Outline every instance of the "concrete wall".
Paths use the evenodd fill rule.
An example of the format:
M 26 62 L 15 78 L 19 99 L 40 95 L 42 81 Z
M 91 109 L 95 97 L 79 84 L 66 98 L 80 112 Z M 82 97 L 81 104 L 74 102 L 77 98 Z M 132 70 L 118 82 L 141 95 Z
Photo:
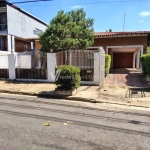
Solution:
M 4 55 L 0 54 L 0 69 L 8 69 L 8 55 Z
M 28 67 L 28 69 L 32 68 L 32 55 L 16 55 L 15 58 L 16 62 L 15 60 L 15 64 L 16 68 L 22 68 L 27 69 Z

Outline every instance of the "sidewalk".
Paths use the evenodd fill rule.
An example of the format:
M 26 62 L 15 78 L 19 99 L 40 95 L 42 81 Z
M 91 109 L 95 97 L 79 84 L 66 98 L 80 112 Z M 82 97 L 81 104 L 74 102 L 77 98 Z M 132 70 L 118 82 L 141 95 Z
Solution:
M 116 104 L 121 105 L 132 106 L 141 107 L 150 108 L 150 92 L 145 92 L 145 97 L 142 97 L 140 91 L 133 95 L 132 94 L 132 98 L 129 98 L 129 87 L 125 86 L 120 87 L 108 85 L 104 85 L 101 89 L 97 86 L 82 86 L 78 88 L 78 91 L 75 95 L 67 97 L 65 99 L 71 100 L 88 102 L 97 103 L 101 103 Z M 58 96 L 54 95 L 54 91 L 56 87 L 56 85 L 51 83 L 37 83 L 23 82 L 13 81 L 15 82 L 8 81 L 4 81 L 0 80 L 0 91 L 1 93 L 18 94 L 23 95 L 40 96 L 44 97 L 64 99 L 64 98 Z

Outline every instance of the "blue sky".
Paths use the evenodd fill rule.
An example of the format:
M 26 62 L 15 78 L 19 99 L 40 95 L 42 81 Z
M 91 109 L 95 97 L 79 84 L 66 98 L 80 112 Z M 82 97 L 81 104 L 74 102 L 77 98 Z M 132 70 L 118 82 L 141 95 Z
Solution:
M 52 18 L 57 15 L 57 12 L 61 10 L 68 11 L 72 10 L 70 9 L 75 9 L 83 7 L 86 12 L 87 16 L 87 17 L 94 18 L 94 28 L 95 32 L 105 32 L 105 31 L 110 29 L 110 28 L 114 31 L 123 31 L 124 17 L 125 12 L 126 12 L 125 19 L 125 26 L 124 31 L 150 31 L 150 0 L 81 0 L 52 0 L 54 1 L 44 2 L 29 3 L 23 4 L 17 4 L 17 6 L 32 14 L 47 23 L 49 23 Z M 21 1 L 23 0 L 11 0 L 8 2 L 14 2 Z

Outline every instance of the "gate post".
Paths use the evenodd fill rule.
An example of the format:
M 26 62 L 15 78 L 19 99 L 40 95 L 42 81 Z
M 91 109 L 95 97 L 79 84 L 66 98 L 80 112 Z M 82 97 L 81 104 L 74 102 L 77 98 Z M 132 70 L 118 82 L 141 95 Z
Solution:
M 56 53 L 47 53 L 47 66 L 48 80 L 50 82 L 55 82 L 55 75 L 56 61 Z
M 94 52 L 94 83 L 97 85 L 99 85 L 99 67 L 100 63 L 99 60 L 100 62 L 99 56 L 99 52 Z
M 15 61 L 14 54 L 8 54 L 8 61 L 9 75 L 9 79 L 11 80 L 15 80 L 16 79 L 15 66 Z
M 99 47 L 99 86 L 102 86 L 104 84 L 105 74 L 105 52 L 103 48 L 104 47 Z

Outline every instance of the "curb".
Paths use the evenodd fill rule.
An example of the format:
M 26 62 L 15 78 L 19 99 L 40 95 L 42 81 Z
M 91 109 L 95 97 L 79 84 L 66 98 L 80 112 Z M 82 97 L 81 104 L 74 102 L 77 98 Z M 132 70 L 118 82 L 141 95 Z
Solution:
M 87 98 L 77 97 L 70 96 L 70 97 L 63 96 L 52 94 L 43 94 L 39 93 L 41 94 L 34 93 L 24 92 L 16 91 L 0 90 L 0 93 L 6 93 L 11 94 L 24 95 L 35 96 L 39 97 L 56 99 L 61 99 L 70 100 L 84 102 L 95 103 L 99 103 L 112 104 L 116 105 L 129 106 L 137 107 L 150 108 L 150 107 L 146 106 L 133 104 L 129 103 L 124 103 L 110 102 L 112 101 L 108 102 L 107 102 L 103 100 L 102 101 L 98 100 L 98 101 L 94 99 Z

